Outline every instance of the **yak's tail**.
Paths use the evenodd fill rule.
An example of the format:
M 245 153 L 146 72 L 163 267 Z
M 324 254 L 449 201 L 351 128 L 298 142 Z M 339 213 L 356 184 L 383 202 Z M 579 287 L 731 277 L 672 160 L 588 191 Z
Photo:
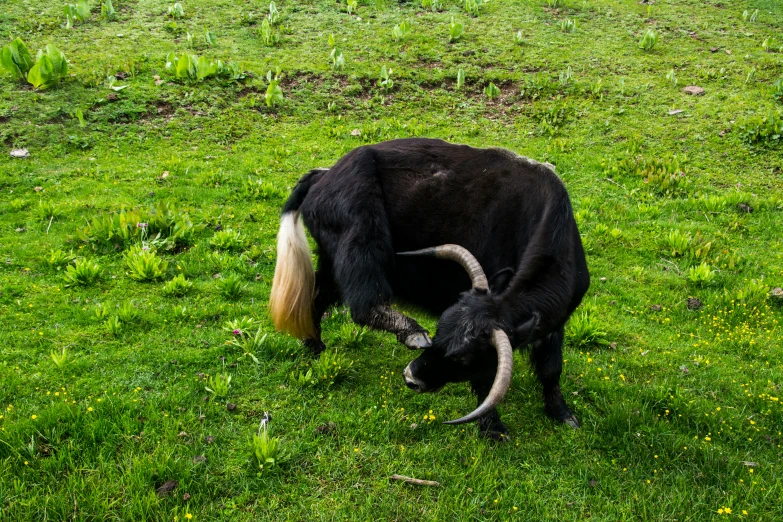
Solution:
M 316 336 L 313 318 L 313 310 L 315 275 L 310 249 L 300 217 L 299 209 L 316 176 L 321 171 L 314 171 L 302 178 L 292 193 L 284 208 L 278 235 L 277 248 L 277 259 L 269 305 L 271 318 L 277 330 L 286 332 L 300 339 L 310 339 Z

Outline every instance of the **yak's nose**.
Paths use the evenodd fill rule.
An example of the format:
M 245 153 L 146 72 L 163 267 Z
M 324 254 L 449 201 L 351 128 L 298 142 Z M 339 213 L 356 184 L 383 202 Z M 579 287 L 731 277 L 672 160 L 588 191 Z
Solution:
M 424 386 L 422 382 L 414 377 L 409 364 L 406 368 L 403 373 L 404 380 L 406 385 L 411 389 L 415 391 L 420 393 L 424 390 Z

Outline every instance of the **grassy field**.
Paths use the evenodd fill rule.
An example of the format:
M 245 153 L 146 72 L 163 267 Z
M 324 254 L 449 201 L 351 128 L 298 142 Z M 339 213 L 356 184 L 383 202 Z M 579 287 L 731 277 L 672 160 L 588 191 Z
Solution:
M 781 319 L 783 307 L 783 219 L 783 85 L 783 8 L 777 0 L 492 0 L 481 5 L 445 0 L 438 10 L 413 2 L 280 1 L 271 24 L 262 1 L 183 0 L 182 13 L 164 0 L 113 0 L 114 16 L 102 16 L 99 0 L 90 0 L 91 17 L 68 24 L 60 2 L 9 0 L 0 3 L 3 45 L 20 36 L 32 54 L 52 43 L 68 60 L 68 72 L 43 90 L 5 73 L 0 81 L 0 520 L 761 520 L 783 520 Z M 466 413 L 476 404 L 466 385 L 451 385 L 436 395 L 416 395 L 405 387 L 400 373 L 414 355 L 386 334 L 357 329 L 344 309 L 334 309 L 323 325 L 329 351 L 316 362 L 291 339 L 273 332 L 266 313 L 279 211 L 293 183 L 310 168 L 327 166 L 360 144 L 408 136 L 438 137 L 478 146 L 502 146 L 555 166 L 571 192 L 594 284 L 569 325 L 562 390 L 584 426 L 576 431 L 546 419 L 535 378 L 520 353 L 511 390 L 500 409 L 512 440 L 500 445 L 479 438 L 475 425 L 448 427 L 440 422 Z M 265 411 L 272 415 L 266 434 L 280 443 L 273 462 L 257 458 L 253 444 Z M 389 480 L 394 473 L 440 482 L 440 487 L 413 486 Z M 651 50 L 639 46 L 648 29 L 658 36 Z M 437 318 L 410 310 L 432 332 Z M 704 95 L 685 94 L 685 86 L 702 86 Z M 10 151 L 25 148 L 29 158 L 12 158 Z

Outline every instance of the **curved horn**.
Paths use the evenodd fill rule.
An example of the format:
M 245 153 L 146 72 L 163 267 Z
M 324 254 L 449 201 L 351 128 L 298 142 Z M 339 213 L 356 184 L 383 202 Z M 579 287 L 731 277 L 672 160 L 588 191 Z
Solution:
M 511 345 L 508 337 L 504 331 L 497 329 L 493 331 L 493 337 L 492 342 L 497 352 L 498 358 L 498 365 L 496 375 L 492 386 L 485 400 L 471 413 L 461 418 L 445 422 L 445 424 L 460 424 L 470 422 L 478 419 L 494 408 L 502 401 L 510 386 L 512 377 L 513 363 L 513 354 Z
M 469 251 L 463 247 L 455 244 L 448 244 L 435 247 L 427 248 L 419 250 L 398 253 L 398 255 L 414 256 L 414 255 L 434 257 L 458 262 L 469 274 L 473 288 L 478 289 L 488 290 L 489 286 L 488 281 L 481 266 L 474 256 Z

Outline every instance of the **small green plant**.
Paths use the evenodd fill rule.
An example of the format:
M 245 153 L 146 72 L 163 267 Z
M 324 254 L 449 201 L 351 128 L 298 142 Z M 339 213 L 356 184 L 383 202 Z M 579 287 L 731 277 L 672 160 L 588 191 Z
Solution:
M 465 82 L 465 74 L 464 69 L 460 68 L 457 73 L 456 84 L 456 89 L 460 89 L 464 86 Z
M 491 100 L 493 100 L 501 95 L 501 91 L 492 81 L 484 88 L 484 94 Z
M 59 211 L 56 205 L 52 201 L 48 200 L 41 200 L 38 205 L 37 212 L 38 218 L 43 221 L 49 221 L 53 220 L 59 216 Z
M 249 331 L 243 330 L 239 330 L 242 334 L 235 334 L 233 338 L 231 339 L 230 344 L 239 348 L 243 351 L 244 354 L 249 354 L 255 358 L 253 354 L 263 349 L 267 348 L 266 343 L 268 337 L 268 333 L 263 333 L 260 328 L 256 330 L 255 334 L 250 334 Z
M 67 77 L 68 73 L 68 65 L 64 54 L 52 44 L 48 44 L 45 49 L 38 52 L 36 62 L 29 71 L 27 75 L 27 81 L 37 89 L 46 89 L 56 84 L 63 78 Z
M 190 292 L 193 287 L 193 283 L 187 280 L 183 274 L 179 274 L 166 283 L 164 285 L 162 289 L 164 295 L 180 297 Z
M 213 47 L 217 45 L 217 38 L 214 32 L 211 31 L 207 29 L 205 29 L 204 38 L 205 42 L 209 47 Z
M 778 102 L 783 103 L 783 77 L 773 82 L 773 98 Z
M 584 309 L 572 315 L 568 325 L 568 337 L 575 348 L 599 347 L 609 345 L 606 332 L 603 331 L 601 326 L 588 309 Z
M 116 12 L 114 8 L 111 0 L 103 0 L 101 7 L 101 12 L 102 16 L 109 20 L 113 20 L 116 16 Z
M 145 244 L 137 244 L 124 254 L 126 265 L 129 270 L 128 274 L 131 279 L 141 282 L 147 282 L 162 279 L 165 275 L 165 273 L 168 263 L 157 255 L 156 250 Z
M 225 298 L 231 300 L 238 299 L 243 293 L 247 286 L 243 281 L 242 277 L 237 274 L 229 274 L 229 275 L 222 277 L 217 280 L 217 284 L 221 294 Z
M 670 83 L 672 87 L 676 87 L 678 80 L 676 76 L 675 71 L 676 70 L 672 69 L 666 74 L 666 78 L 669 83 Z
M 101 269 L 99 265 L 96 261 L 88 259 L 77 259 L 74 263 L 67 266 L 63 276 L 66 283 L 65 287 L 80 286 L 87 286 L 91 285 L 97 281 L 101 274 Z
M 560 27 L 561 31 L 568 33 L 572 33 L 576 30 L 577 26 L 576 20 L 566 18 L 560 22 Z
M 229 228 L 216 232 L 210 240 L 210 245 L 214 248 L 221 250 L 234 251 L 239 250 L 244 247 L 245 241 L 240 232 Z
M 392 37 L 394 41 L 399 41 L 405 38 L 410 34 L 411 30 L 411 26 L 408 21 L 404 21 L 399 24 L 394 26 L 392 30 Z
M 26 80 L 28 73 L 35 63 L 27 47 L 20 38 L 16 38 L 7 45 L 3 47 L 0 53 L 0 65 L 13 76 L 18 80 Z
M 358 7 L 358 0 L 346 0 L 346 6 L 348 14 L 351 15 Z
M 229 391 L 232 378 L 231 374 L 220 374 L 213 377 L 211 375 L 208 380 L 208 386 L 205 386 L 205 390 L 214 395 L 212 396 L 222 398 L 227 396 Z
M 247 76 L 241 70 L 238 64 L 233 62 L 212 61 L 203 56 L 200 57 L 190 53 L 184 53 L 179 56 L 172 52 L 167 56 L 166 69 L 174 73 L 176 78 L 190 82 L 200 82 L 212 77 L 233 80 L 235 81 L 244 79 Z
M 751 67 L 748 71 L 745 78 L 744 84 L 747 85 L 752 82 L 754 81 L 756 74 L 756 69 L 755 67 Z
M 353 361 L 337 351 L 331 350 L 324 350 L 317 359 L 313 360 L 311 364 L 312 378 L 315 382 L 314 384 L 328 387 L 347 378 L 351 375 L 353 366 Z
M 677 257 L 685 255 L 690 245 L 691 239 L 690 235 L 677 230 L 671 230 L 664 238 L 666 251 L 670 252 L 672 257 Z
M 433 12 L 439 11 L 443 8 L 443 4 L 441 0 L 421 0 L 421 6 L 425 9 L 429 9 Z
M 751 13 L 750 13 L 747 9 L 743 11 L 742 15 L 743 21 L 754 23 L 756 22 L 759 13 L 758 9 Z
M 780 145 L 783 141 L 783 116 L 782 114 L 771 111 L 765 116 L 760 118 L 756 117 L 748 120 L 740 125 L 740 138 L 748 144 L 753 145 Z
M 560 3 L 560 0 L 547 0 L 547 4 L 550 8 L 554 9 L 558 7 Z
M 644 34 L 640 40 L 638 46 L 641 49 L 648 52 L 653 50 L 658 41 L 658 35 L 653 29 L 648 29 Z
M 85 22 L 90 16 L 90 6 L 86 0 L 83 0 L 75 4 L 66 4 L 64 7 L 64 13 L 66 16 L 66 29 L 72 29 L 74 21 Z
M 181 3 L 178 2 L 168 7 L 167 11 L 167 15 L 172 18 L 176 18 L 178 19 L 183 18 L 185 14 L 184 9 Z
M 338 71 L 343 69 L 345 65 L 345 59 L 342 51 L 335 47 L 332 50 L 329 56 L 332 66 L 333 71 Z
M 451 17 L 449 28 L 449 42 L 454 42 L 458 40 L 462 36 L 464 32 L 464 28 L 463 24 L 455 21 L 454 17 Z
M 364 327 L 349 322 L 342 324 L 337 332 L 337 338 L 341 344 L 347 347 L 356 347 L 362 343 L 368 330 Z
M 222 328 L 223 330 L 231 333 L 235 336 L 245 336 L 249 335 L 249 331 L 256 325 L 256 320 L 248 316 L 244 316 L 238 319 L 229 320 L 225 322 Z
M 558 82 L 561 87 L 567 87 L 570 83 L 571 79 L 573 75 L 572 70 L 570 65 L 564 70 L 559 73 Z
M 525 43 L 525 42 L 522 31 L 518 30 L 514 35 L 513 40 L 516 45 L 521 45 Z
M 771 37 L 768 37 L 763 40 L 762 45 L 762 49 L 766 52 L 770 52 L 771 46 Z
M 259 31 L 259 35 L 264 45 L 269 46 L 273 46 L 280 42 L 280 33 L 271 23 L 267 17 L 262 22 Z
M 50 357 L 55 365 L 58 369 L 62 369 L 65 365 L 67 361 L 68 357 L 68 352 L 66 347 L 63 347 L 60 353 L 53 350 L 50 353 Z
M 45 261 L 46 265 L 51 268 L 59 271 L 73 261 L 75 257 L 72 251 L 69 253 L 64 252 L 63 250 L 57 249 L 52 249 L 48 257 Z
M 265 95 L 265 101 L 268 107 L 272 108 L 283 103 L 284 98 L 282 89 L 279 84 L 279 79 L 280 69 L 278 68 L 276 73 L 273 78 L 271 70 L 267 72 L 266 78 L 268 85 Z
M 763 279 L 751 279 L 749 282 L 745 281 L 742 287 L 733 293 L 726 289 L 724 289 L 724 299 L 727 301 L 734 300 L 746 303 L 761 303 L 770 297 L 770 286 L 765 283 Z
M 712 214 L 720 213 L 727 205 L 727 201 L 725 197 L 720 195 L 711 195 L 707 197 L 702 199 L 701 203 L 705 210 L 706 211 Z
M 276 6 L 275 1 L 271 1 L 268 7 L 268 13 L 267 18 L 271 25 L 277 25 L 280 20 L 280 13 Z
M 116 317 L 123 323 L 134 323 L 138 322 L 140 318 L 140 314 L 138 308 L 130 301 L 126 301 L 118 308 Z
M 268 416 L 261 420 L 258 433 L 253 435 L 252 444 L 252 450 L 257 460 L 260 471 L 268 471 L 278 467 L 284 456 L 279 438 L 274 437 L 270 437 L 268 431 Z
M 705 262 L 701 262 L 698 266 L 693 266 L 689 268 L 687 275 L 688 280 L 695 284 L 703 286 L 711 284 L 714 281 L 716 272 L 712 269 L 710 265 Z
M 391 68 L 387 69 L 387 66 L 383 65 L 380 72 L 380 78 L 377 84 L 381 87 L 386 91 L 390 91 L 394 86 L 394 82 L 391 76 L 392 72 L 393 72 Z
M 464 0 L 463 6 L 466 13 L 472 16 L 479 17 L 480 7 L 482 0 Z
M 314 386 L 317 382 L 317 381 L 313 374 L 313 369 L 309 368 L 306 372 L 299 371 L 299 373 L 292 371 L 289 376 L 289 380 L 291 384 L 300 388 Z
M 121 333 L 122 329 L 122 323 L 117 315 L 109 318 L 103 323 L 106 328 L 107 332 L 111 335 L 115 337 Z

